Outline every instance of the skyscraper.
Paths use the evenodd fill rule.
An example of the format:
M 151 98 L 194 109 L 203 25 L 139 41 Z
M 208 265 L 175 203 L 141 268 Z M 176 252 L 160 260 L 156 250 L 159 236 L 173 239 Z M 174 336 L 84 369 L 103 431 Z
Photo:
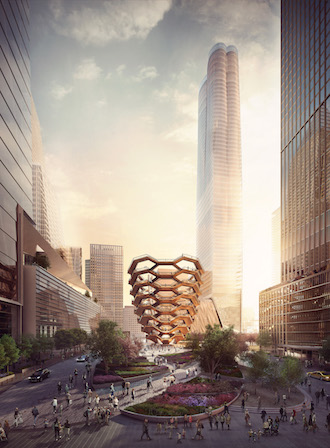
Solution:
M 17 269 L 17 245 L 19 221 L 17 214 L 17 204 L 23 208 L 26 214 L 32 217 L 32 167 L 30 67 L 29 46 L 29 2 L 25 0 L 13 1 L 0 3 L 0 46 L 1 60 L 0 81 L 1 87 L 0 150 L 0 336 L 6 332 L 15 336 L 20 333 L 22 325 L 21 314 L 20 310 L 23 302 L 22 289 L 18 285 L 23 273 Z
M 123 324 L 123 246 L 112 245 L 92 244 L 90 246 L 90 288 L 93 292 L 93 296 L 103 308 L 102 318 L 114 321 L 122 328 Z
M 281 14 L 281 213 L 281 285 L 260 292 L 260 330 L 271 332 L 274 344 L 279 351 L 294 351 L 312 357 L 321 346 L 323 340 L 330 335 L 330 310 L 329 306 L 330 276 L 330 79 L 330 4 L 327 0 L 295 2 L 283 0 Z
M 201 85 L 199 93 L 198 142 L 197 203 L 197 255 L 205 272 L 203 279 L 202 299 L 212 299 L 223 326 L 233 325 L 237 331 L 241 330 L 242 251 L 242 210 L 240 112 L 238 58 L 237 49 L 231 45 L 227 47 L 222 43 L 217 43 L 210 51 L 206 76 Z
M 58 203 L 55 193 L 48 179 L 45 165 L 40 125 L 36 109 L 32 99 L 31 104 L 32 143 L 32 162 L 33 184 L 33 219 L 36 225 L 36 228 L 45 240 L 55 248 L 59 248 L 63 246 L 63 234 L 60 220 Z

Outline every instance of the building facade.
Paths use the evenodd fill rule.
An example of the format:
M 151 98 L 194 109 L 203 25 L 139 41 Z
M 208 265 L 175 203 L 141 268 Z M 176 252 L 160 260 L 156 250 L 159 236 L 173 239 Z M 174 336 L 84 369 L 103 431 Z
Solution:
M 324 0 L 313 2 L 306 1 L 294 2 L 283 0 L 281 12 L 281 216 L 281 284 L 260 292 L 260 330 L 271 332 L 275 346 L 281 351 L 294 351 L 310 357 L 320 348 L 324 339 L 330 334 L 330 189 L 330 3 Z
M 90 246 L 90 288 L 93 293 L 93 297 L 102 305 L 103 311 L 102 318 L 111 320 L 115 322 L 122 328 L 123 324 L 123 246 L 114 245 L 92 244 Z
M 62 257 L 66 262 L 70 268 L 74 271 L 79 278 L 82 279 L 82 248 L 78 247 L 64 247 L 66 248 L 61 248 L 60 251 Z
M 132 339 L 137 339 L 143 341 L 141 342 L 145 342 L 146 338 L 146 334 L 142 331 L 142 327 L 141 323 L 138 322 L 138 318 L 136 314 L 135 313 L 135 308 L 132 304 L 131 306 L 125 306 L 123 310 L 123 332 L 129 334 Z
M 212 48 L 209 55 L 207 74 L 201 85 L 199 93 L 198 144 L 197 199 L 197 255 L 200 260 L 204 271 L 201 301 L 212 299 L 223 326 L 233 325 L 236 330 L 241 331 L 242 273 L 242 184 L 240 122 L 240 105 L 238 59 L 237 49 L 232 46 L 227 47 L 220 42 Z
M 0 124 L 0 240 L 0 335 L 8 333 L 16 337 L 22 330 L 22 315 L 21 310 L 23 303 L 22 289 L 20 286 L 22 278 L 22 272 L 17 269 L 17 250 L 18 226 L 17 207 L 18 203 L 31 218 L 32 216 L 32 157 L 31 114 L 30 69 L 29 44 L 29 2 L 25 0 L 14 0 L 0 2 L 0 50 L 1 58 L 0 83 L 1 87 L 0 104 L 1 111 Z
M 281 283 L 281 209 L 279 208 L 273 212 L 272 217 L 272 229 L 271 233 L 272 241 L 272 281 L 273 285 Z
M 133 286 L 130 293 L 134 298 L 133 304 L 136 308 L 135 312 L 139 317 L 139 322 L 147 335 L 147 339 L 157 343 L 165 344 L 176 343 L 184 340 L 194 320 L 199 303 L 200 287 L 202 283 L 201 278 L 203 271 L 198 259 L 183 255 L 174 260 L 158 260 L 148 255 L 133 259 L 128 271 L 131 277 L 129 283 Z
M 37 229 L 44 238 L 55 248 L 59 248 L 63 246 L 63 234 L 58 203 L 56 195 L 52 186 L 49 181 L 45 165 L 40 125 L 36 109 L 33 100 L 31 100 L 31 113 L 32 135 L 32 147 L 33 199 L 33 219 Z

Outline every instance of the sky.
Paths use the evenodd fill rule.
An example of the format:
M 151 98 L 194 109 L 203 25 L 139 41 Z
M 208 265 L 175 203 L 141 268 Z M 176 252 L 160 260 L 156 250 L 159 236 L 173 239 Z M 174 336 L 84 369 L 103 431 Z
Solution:
M 238 47 L 241 114 L 243 201 L 243 307 L 251 307 L 257 312 L 259 291 L 272 285 L 271 262 L 271 216 L 280 203 L 280 0 L 30 0 L 32 93 L 41 125 L 43 146 L 50 180 L 57 194 L 66 245 L 83 247 L 83 259 L 89 258 L 89 243 L 122 245 L 124 249 L 124 306 L 131 303 L 127 271 L 132 259 L 146 253 L 160 259 L 171 259 L 183 254 L 196 255 L 196 198 L 198 99 L 199 86 L 206 73 L 209 50 L 218 42 Z

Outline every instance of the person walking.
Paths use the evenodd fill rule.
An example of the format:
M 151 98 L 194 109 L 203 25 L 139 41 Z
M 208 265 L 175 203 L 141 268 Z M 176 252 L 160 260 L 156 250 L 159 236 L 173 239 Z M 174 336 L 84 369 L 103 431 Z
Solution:
M 188 418 L 187 414 L 184 415 L 183 426 L 185 428 L 187 428 L 188 422 Z
M 58 395 L 60 395 L 62 390 L 62 384 L 60 380 L 57 384 Z
M 141 440 L 142 440 L 144 435 L 146 435 L 147 439 L 150 440 L 151 440 L 150 436 L 149 435 L 148 423 L 148 419 L 144 419 L 143 424 L 143 431 L 141 436 Z
M 306 415 L 303 413 L 302 417 L 303 425 L 303 431 L 308 431 L 308 423 Z
M 53 425 L 55 440 L 56 441 L 58 441 L 60 438 L 60 421 L 59 423 L 58 418 L 57 416 L 53 424 Z
M 321 392 L 317 390 L 315 393 L 316 403 L 316 407 L 319 403 L 320 393 Z
M 36 426 L 36 422 L 39 414 L 39 412 L 36 406 L 33 407 L 31 412 L 34 418 L 34 422 L 33 424 L 34 428 Z
M 266 414 L 267 414 L 264 408 L 261 412 L 261 417 L 263 424 L 265 422 Z
M 119 401 L 117 397 L 115 396 L 113 400 L 114 412 L 118 409 Z
M 126 392 L 127 397 L 129 394 L 130 387 L 130 383 L 128 380 L 125 384 Z
M 245 415 L 244 419 L 245 417 L 245 422 L 246 426 L 249 426 L 250 419 L 250 415 L 248 409 L 245 410 Z
M 71 406 L 69 405 L 72 404 L 71 395 L 69 391 L 66 395 L 67 405 L 67 407 Z
M 283 421 L 283 415 L 284 411 L 282 405 L 279 410 L 280 416 L 280 420 Z
M 53 410 L 53 414 L 56 414 L 57 410 L 57 408 L 58 402 L 56 397 L 54 397 L 51 404 L 52 404 Z
M 64 424 L 64 432 L 66 440 L 70 440 L 70 436 L 71 426 L 67 418 Z
M 69 376 L 69 381 L 70 389 L 74 388 L 73 387 L 73 376 L 71 373 Z
M 74 371 L 74 375 L 75 385 L 77 385 L 78 374 L 78 370 L 76 368 Z
M 214 419 L 215 421 L 215 425 L 217 430 L 218 430 L 219 424 L 219 414 L 216 414 Z
M 16 406 L 14 413 L 14 423 L 16 427 L 18 426 L 19 422 L 18 423 L 19 415 L 19 410 Z
M 135 390 L 136 389 L 132 388 L 131 393 L 131 398 L 134 402 L 135 396 Z
M 9 439 L 9 433 L 11 429 L 10 425 L 8 421 L 9 420 L 5 420 L 4 424 L 4 428 L 7 438 L 7 442 Z
M 226 418 L 225 419 L 225 414 L 223 413 L 221 413 L 220 417 L 220 421 L 222 429 L 223 431 L 224 429 L 224 425 Z
M 188 418 L 189 427 L 192 428 L 192 415 L 189 415 Z
M 244 397 L 241 401 L 242 412 L 244 412 L 245 406 L 245 401 Z
M 226 418 L 227 429 L 230 430 L 231 416 L 229 413 L 227 413 Z
M 312 420 L 313 432 L 317 431 L 315 430 L 318 429 L 319 429 L 316 422 L 316 415 L 313 411 L 312 416 Z

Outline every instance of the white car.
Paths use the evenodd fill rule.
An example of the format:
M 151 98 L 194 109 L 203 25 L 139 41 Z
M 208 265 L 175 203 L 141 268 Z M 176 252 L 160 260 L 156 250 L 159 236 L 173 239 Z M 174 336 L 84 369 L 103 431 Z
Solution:
M 80 356 L 75 360 L 78 362 L 86 362 L 86 355 L 82 355 Z

